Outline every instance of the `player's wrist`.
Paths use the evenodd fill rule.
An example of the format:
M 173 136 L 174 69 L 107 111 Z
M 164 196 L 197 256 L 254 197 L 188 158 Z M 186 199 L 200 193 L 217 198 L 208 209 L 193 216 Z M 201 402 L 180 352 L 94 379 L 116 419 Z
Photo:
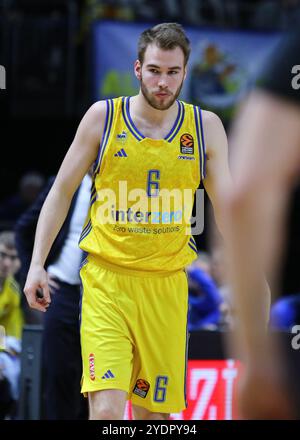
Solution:
M 40 270 L 44 270 L 44 265 L 42 261 L 40 260 L 32 260 L 30 266 L 29 271 L 35 270 L 33 271 Z

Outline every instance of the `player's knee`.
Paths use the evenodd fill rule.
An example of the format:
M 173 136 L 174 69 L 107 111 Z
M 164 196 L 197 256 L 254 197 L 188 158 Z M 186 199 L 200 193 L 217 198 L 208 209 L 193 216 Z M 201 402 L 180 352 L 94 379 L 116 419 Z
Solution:
M 160 413 L 162 421 L 163 420 L 169 420 L 170 414 L 168 413 Z
M 104 390 L 92 393 L 89 393 L 89 397 L 90 419 L 95 420 L 122 420 L 124 416 L 124 412 L 126 403 L 126 394 L 124 391 L 116 390 Z
M 143 407 L 136 405 L 132 404 L 132 409 L 133 415 L 135 420 L 168 420 L 171 414 L 167 413 L 153 412 Z
M 117 407 L 111 406 L 107 406 L 105 407 L 96 408 L 94 407 L 90 407 L 90 420 L 121 420 L 123 419 L 123 415 L 119 408 Z
M 143 420 L 168 420 L 170 415 L 171 414 L 165 413 L 158 413 L 150 412 L 150 411 L 146 413 L 140 418 Z

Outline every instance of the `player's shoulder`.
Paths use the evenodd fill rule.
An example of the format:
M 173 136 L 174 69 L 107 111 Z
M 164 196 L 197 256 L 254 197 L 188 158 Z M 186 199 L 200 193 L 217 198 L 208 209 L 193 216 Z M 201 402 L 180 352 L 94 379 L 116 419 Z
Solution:
M 219 116 L 215 113 L 207 110 L 202 110 L 202 120 L 204 135 L 207 156 L 211 156 L 215 153 L 218 153 L 223 148 L 227 149 L 227 138 L 225 130 L 222 121 Z
M 102 135 L 103 129 L 105 123 L 106 115 L 106 101 L 101 100 L 94 103 L 90 106 L 82 118 L 80 126 L 85 134 L 98 140 L 100 135 Z
M 219 135 L 223 135 L 225 131 L 222 121 L 219 116 L 215 113 L 211 111 L 206 110 L 202 110 L 202 121 L 204 132 L 205 139 L 206 138 L 210 138 L 208 139 L 214 138 Z
M 85 119 L 86 119 L 92 123 L 96 122 L 98 124 L 100 119 L 101 121 L 105 120 L 108 114 L 112 115 L 114 110 L 117 106 L 121 104 L 122 100 L 122 96 L 117 98 L 110 99 L 104 100 L 100 100 L 95 102 L 90 106 L 85 115 Z
M 98 118 L 102 116 L 105 116 L 106 112 L 106 101 L 104 100 L 101 100 L 94 102 L 89 108 L 85 114 L 91 118 Z
M 203 124 L 208 126 L 211 127 L 211 126 L 213 127 L 223 125 L 221 120 L 219 116 L 215 113 L 211 111 L 205 110 L 201 110 L 202 120 Z

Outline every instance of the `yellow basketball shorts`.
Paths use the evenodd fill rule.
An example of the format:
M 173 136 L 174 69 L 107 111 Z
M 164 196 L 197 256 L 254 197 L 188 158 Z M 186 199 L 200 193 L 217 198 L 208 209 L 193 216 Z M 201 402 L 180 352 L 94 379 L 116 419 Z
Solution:
M 187 279 L 184 270 L 171 275 L 152 277 L 117 272 L 96 264 L 89 255 L 88 261 L 80 271 L 83 287 L 81 310 L 81 340 L 83 367 L 82 393 L 111 389 L 124 390 L 133 404 L 146 408 L 150 411 L 167 413 L 178 412 L 186 408 L 185 386 L 187 353 L 187 327 L 188 293 Z

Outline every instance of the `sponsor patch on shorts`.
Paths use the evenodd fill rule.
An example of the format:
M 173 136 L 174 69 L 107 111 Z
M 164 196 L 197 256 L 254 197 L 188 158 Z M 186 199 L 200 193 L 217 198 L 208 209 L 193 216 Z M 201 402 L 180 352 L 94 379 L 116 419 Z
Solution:
M 145 398 L 150 388 L 150 383 L 143 379 L 138 379 L 134 388 L 133 393 L 143 398 Z
M 90 378 L 91 380 L 95 380 L 95 357 L 93 353 L 92 352 L 89 356 L 89 368 Z

